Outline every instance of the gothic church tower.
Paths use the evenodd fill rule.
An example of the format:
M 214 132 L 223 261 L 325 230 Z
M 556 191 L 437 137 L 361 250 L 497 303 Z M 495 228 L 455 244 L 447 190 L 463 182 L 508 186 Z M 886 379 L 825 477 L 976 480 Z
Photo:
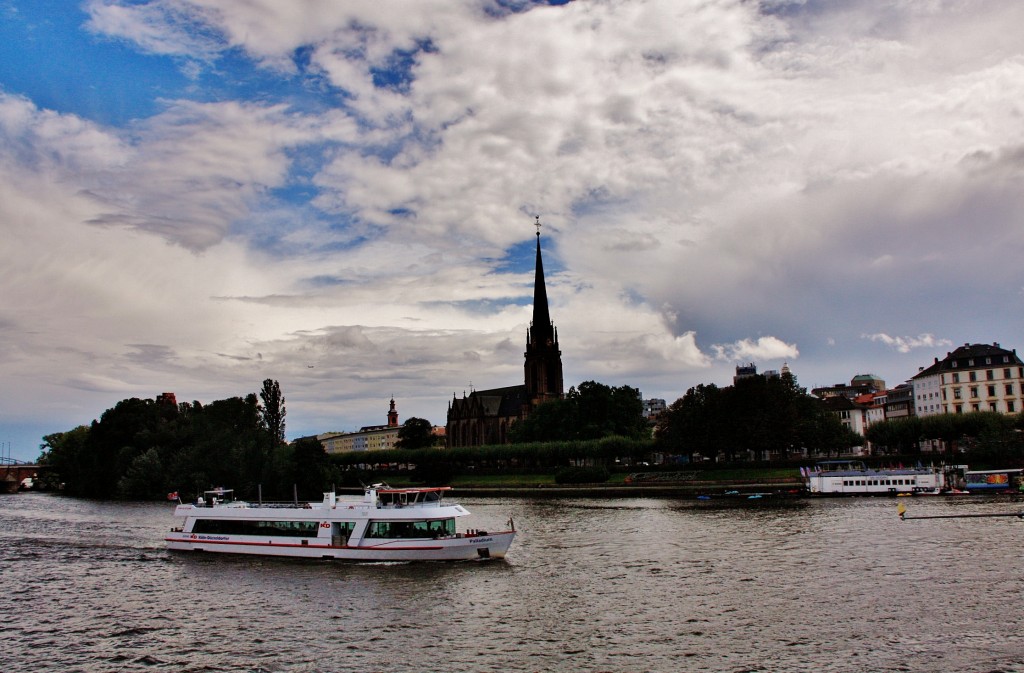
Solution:
M 564 397 L 561 355 L 556 328 L 550 318 L 543 269 L 540 241 L 540 224 L 538 215 L 536 223 L 537 235 L 535 281 L 532 324 L 528 330 L 524 365 L 527 403 L 530 410 L 543 402 Z

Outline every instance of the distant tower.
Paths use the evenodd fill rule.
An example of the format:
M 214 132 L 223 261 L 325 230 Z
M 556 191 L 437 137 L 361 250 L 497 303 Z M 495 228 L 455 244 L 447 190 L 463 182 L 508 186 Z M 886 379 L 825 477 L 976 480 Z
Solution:
M 541 224 L 537 216 L 535 224 L 537 229 L 536 260 L 533 317 L 527 337 L 524 368 L 527 403 L 531 409 L 541 403 L 551 399 L 560 399 L 564 396 L 562 368 L 557 332 L 550 318 L 543 269 L 540 241 L 540 232 Z
M 387 427 L 398 427 L 399 424 L 398 419 L 398 413 L 396 409 L 396 405 L 395 401 L 392 397 L 390 403 L 390 409 L 387 415 L 388 420 Z

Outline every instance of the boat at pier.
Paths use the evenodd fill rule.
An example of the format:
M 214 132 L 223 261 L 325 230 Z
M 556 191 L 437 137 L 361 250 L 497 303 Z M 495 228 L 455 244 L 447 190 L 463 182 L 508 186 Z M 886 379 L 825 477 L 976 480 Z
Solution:
M 235 499 L 231 489 L 217 489 L 206 492 L 194 503 L 176 505 L 174 515 L 184 521 L 164 538 L 170 550 L 362 561 L 449 561 L 504 557 L 515 536 L 514 523 L 509 519 L 508 530 L 497 532 L 474 530 L 456 531 L 456 520 L 470 515 L 469 511 L 457 503 L 443 501 L 449 487 L 411 488 L 391 488 L 384 484 L 376 484 L 365 489 L 362 496 L 340 496 L 333 492 L 325 493 L 322 502 L 300 503 L 252 503 Z
M 812 468 L 801 468 L 808 492 L 817 495 L 913 495 L 942 493 L 946 488 L 945 472 L 939 467 L 922 467 L 868 468 L 862 461 L 844 460 L 820 461 Z
M 970 470 L 964 471 L 964 484 L 967 491 L 973 493 L 994 493 L 1024 490 L 1024 470 L 1018 468 L 1016 469 Z

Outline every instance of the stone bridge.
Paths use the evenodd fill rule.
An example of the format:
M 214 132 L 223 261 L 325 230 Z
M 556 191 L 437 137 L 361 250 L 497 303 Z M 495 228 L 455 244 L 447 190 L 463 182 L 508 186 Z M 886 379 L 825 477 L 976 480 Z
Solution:
M 24 463 L 3 457 L 0 461 L 0 492 L 13 493 L 24 488 L 25 479 L 31 479 L 33 483 L 44 468 L 37 464 L 31 463 Z

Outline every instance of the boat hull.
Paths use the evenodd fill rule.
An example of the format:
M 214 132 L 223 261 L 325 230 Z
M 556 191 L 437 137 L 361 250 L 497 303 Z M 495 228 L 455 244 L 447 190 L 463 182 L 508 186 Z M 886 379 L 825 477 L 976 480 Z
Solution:
M 266 538 L 254 539 L 247 536 L 229 536 L 195 535 L 187 533 L 172 533 L 165 538 L 169 550 L 302 558 L 373 562 L 404 561 L 456 561 L 492 558 L 504 558 L 515 537 L 515 531 L 504 531 L 477 536 L 464 536 L 439 540 L 378 540 L 359 546 L 335 545 L 313 538 L 298 540 L 291 538 L 270 539 Z

